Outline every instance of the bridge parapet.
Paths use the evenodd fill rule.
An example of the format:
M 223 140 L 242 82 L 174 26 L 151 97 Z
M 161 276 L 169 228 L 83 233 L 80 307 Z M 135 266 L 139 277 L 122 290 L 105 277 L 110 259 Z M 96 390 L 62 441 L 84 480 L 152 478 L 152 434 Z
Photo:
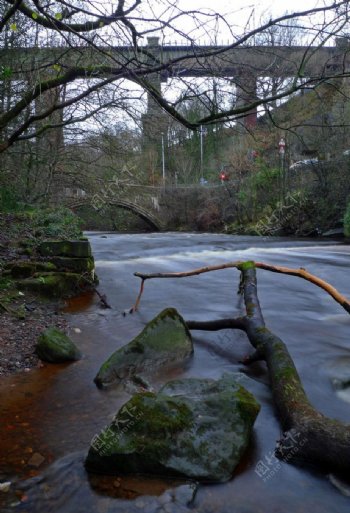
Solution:
M 98 213 L 105 214 L 110 207 L 127 209 L 146 221 L 153 229 L 161 231 L 179 226 L 190 226 L 195 224 L 196 218 L 206 210 L 206 205 L 214 202 L 220 210 L 228 196 L 227 191 L 221 185 L 215 186 L 177 186 L 159 187 L 140 185 L 114 187 L 108 194 L 96 193 L 78 197 L 66 196 L 65 204 L 73 210 L 89 205 Z

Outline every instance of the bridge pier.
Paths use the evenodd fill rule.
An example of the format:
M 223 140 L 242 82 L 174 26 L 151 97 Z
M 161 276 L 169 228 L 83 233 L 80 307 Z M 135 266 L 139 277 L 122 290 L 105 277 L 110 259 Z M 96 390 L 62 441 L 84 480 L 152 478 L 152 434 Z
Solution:
M 161 142 L 161 133 L 166 134 L 168 129 L 169 121 L 169 116 L 156 101 L 149 88 L 147 90 L 147 112 L 142 115 L 143 143 L 143 147 L 155 146 L 159 146 Z M 159 44 L 159 37 L 149 37 L 146 49 L 148 53 L 147 63 L 150 67 L 161 63 L 162 57 L 162 48 Z M 150 86 L 157 93 L 161 94 L 161 83 L 166 82 L 166 78 L 162 77 L 161 72 L 149 75 L 145 81 L 145 85 Z
M 251 104 L 257 100 L 257 78 L 256 73 L 248 69 L 241 69 L 239 76 L 234 78 L 234 82 L 236 86 L 236 105 L 238 108 L 247 105 Z M 250 110 L 244 115 L 243 122 L 244 126 L 248 129 L 254 129 L 257 123 L 257 108 L 255 107 Z
M 56 110 L 46 118 L 36 122 L 36 129 L 39 133 L 44 125 L 52 125 L 56 128 L 49 129 L 38 136 L 38 140 L 42 142 L 42 146 L 48 151 L 56 150 L 64 146 L 63 115 L 63 109 Z M 61 101 L 63 93 L 64 92 L 62 87 L 58 87 L 40 94 L 40 95 L 35 101 L 35 113 L 38 117 L 44 112 L 52 108 Z

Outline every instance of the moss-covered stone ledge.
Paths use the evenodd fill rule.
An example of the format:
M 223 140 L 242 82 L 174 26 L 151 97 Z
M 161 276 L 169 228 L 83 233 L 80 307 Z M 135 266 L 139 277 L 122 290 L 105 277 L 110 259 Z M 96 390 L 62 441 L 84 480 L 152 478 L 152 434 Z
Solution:
M 86 288 L 86 281 L 82 280 L 82 276 L 78 273 L 62 272 L 50 272 L 37 274 L 32 277 L 20 280 L 16 280 L 15 284 L 19 290 L 27 291 L 39 294 L 49 298 L 56 298 L 66 297 L 78 294 L 84 288 Z
M 12 278 L 26 278 L 30 277 L 39 272 L 51 272 L 57 270 L 57 268 L 55 264 L 51 262 L 39 262 L 35 260 L 19 260 L 17 261 L 12 261 L 5 264 L 4 268 L 7 275 L 11 275 Z
M 51 241 L 42 241 L 37 249 L 40 255 L 48 257 L 54 256 L 82 258 L 87 258 L 92 256 L 91 248 L 90 244 L 88 240 L 65 240 Z
M 78 217 L 66 208 L 53 209 L 50 208 L 0 216 L 0 231 L 3 235 L 0 247 L 0 280 L 3 280 L 2 295 L 0 286 L 0 301 L 6 301 L 2 310 L 7 308 L 9 301 L 8 297 L 22 297 L 25 301 L 32 294 L 50 299 L 58 299 L 79 294 L 84 290 L 94 287 L 98 282 L 94 269 L 94 261 L 89 241 L 83 236 L 80 226 L 81 222 Z

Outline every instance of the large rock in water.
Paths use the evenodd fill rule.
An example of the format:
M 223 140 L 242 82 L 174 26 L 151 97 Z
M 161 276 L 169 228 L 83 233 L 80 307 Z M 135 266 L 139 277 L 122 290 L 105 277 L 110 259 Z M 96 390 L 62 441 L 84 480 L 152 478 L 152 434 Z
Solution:
M 249 443 L 252 428 L 260 407 L 253 396 L 241 386 L 234 376 L 224 375 L 219 381 L 207 379 L 185 379 L 168 382 L 157 394 L 149 392 L 135 395 L 120 409 L 112 423 L 93 439 L 89 451 L 85 464 L 88 471 L 110 474 L 135 473 L 175 476 L 186 476 L 195 479 L 216 482 L 228 481 Z
M 40 334 L 36 347 L 36 352 L 41 360 L 52 363 L 59 363 L 77 360 L 81 357 L 81 353 L 68 336 L 56 327 L 50 327 Z
M 183 319 L 174 308 L 167 308 L 146 325 L 142 332 L 128 344 L 115 351 L 105 363 L 101 367 L 94 380 L 98 387 L 102 387 L 117 383 L 143 372 L 147 373 L 151 370 L 182 361 L 193 353 L 193 345 L 191 335 Z

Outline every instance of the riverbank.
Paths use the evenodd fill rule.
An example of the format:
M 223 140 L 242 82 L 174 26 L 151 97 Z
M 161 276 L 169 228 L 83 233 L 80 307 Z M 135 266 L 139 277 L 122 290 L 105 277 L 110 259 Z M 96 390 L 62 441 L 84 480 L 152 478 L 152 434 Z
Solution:
M 12 374 L 23 371 L 28 371 L 32 368 L 39 367 L 43 365 L 35 353 L 35 348 L 38 336 L 44 329 L 50 326 L 55 326 L 68 334 L 69 329 L 69 325 L 64 315 L 58 312 L 56 304 L 44 305 L 32 300 L 28 304 L 31 310 L 25 318 L 21 319 L 16 319 L 12 314 L 5 312 L 1 314 L 0 320 L 1 324 L 0 343 L 0 378 Z
M 53 275 L 52 270 L 57 270 L 49 258 L 38 255 L 37 248 L 43 241 L 74 239 L 82 237 L 78 219 L 65 209 L 59 209 L 55 211 L 48 210 L 14 213 L 0 214 L 0 373 L 0 377 L 23 371 L 28 371 L 32 368 L 43 365 L 35 353 L 35 348 L 38 336 L 45 329 L 50 326 L 55 326 L 68 334 L 69 325 L 62 311 L 64 293 L 59 288 L 59 283 L 53 283 L 51 289 L 47 288 Z M 45 294 L 40 290 L 40 286 L 45 287 Z M 68 296 L 69 287 L 65 284 Z

